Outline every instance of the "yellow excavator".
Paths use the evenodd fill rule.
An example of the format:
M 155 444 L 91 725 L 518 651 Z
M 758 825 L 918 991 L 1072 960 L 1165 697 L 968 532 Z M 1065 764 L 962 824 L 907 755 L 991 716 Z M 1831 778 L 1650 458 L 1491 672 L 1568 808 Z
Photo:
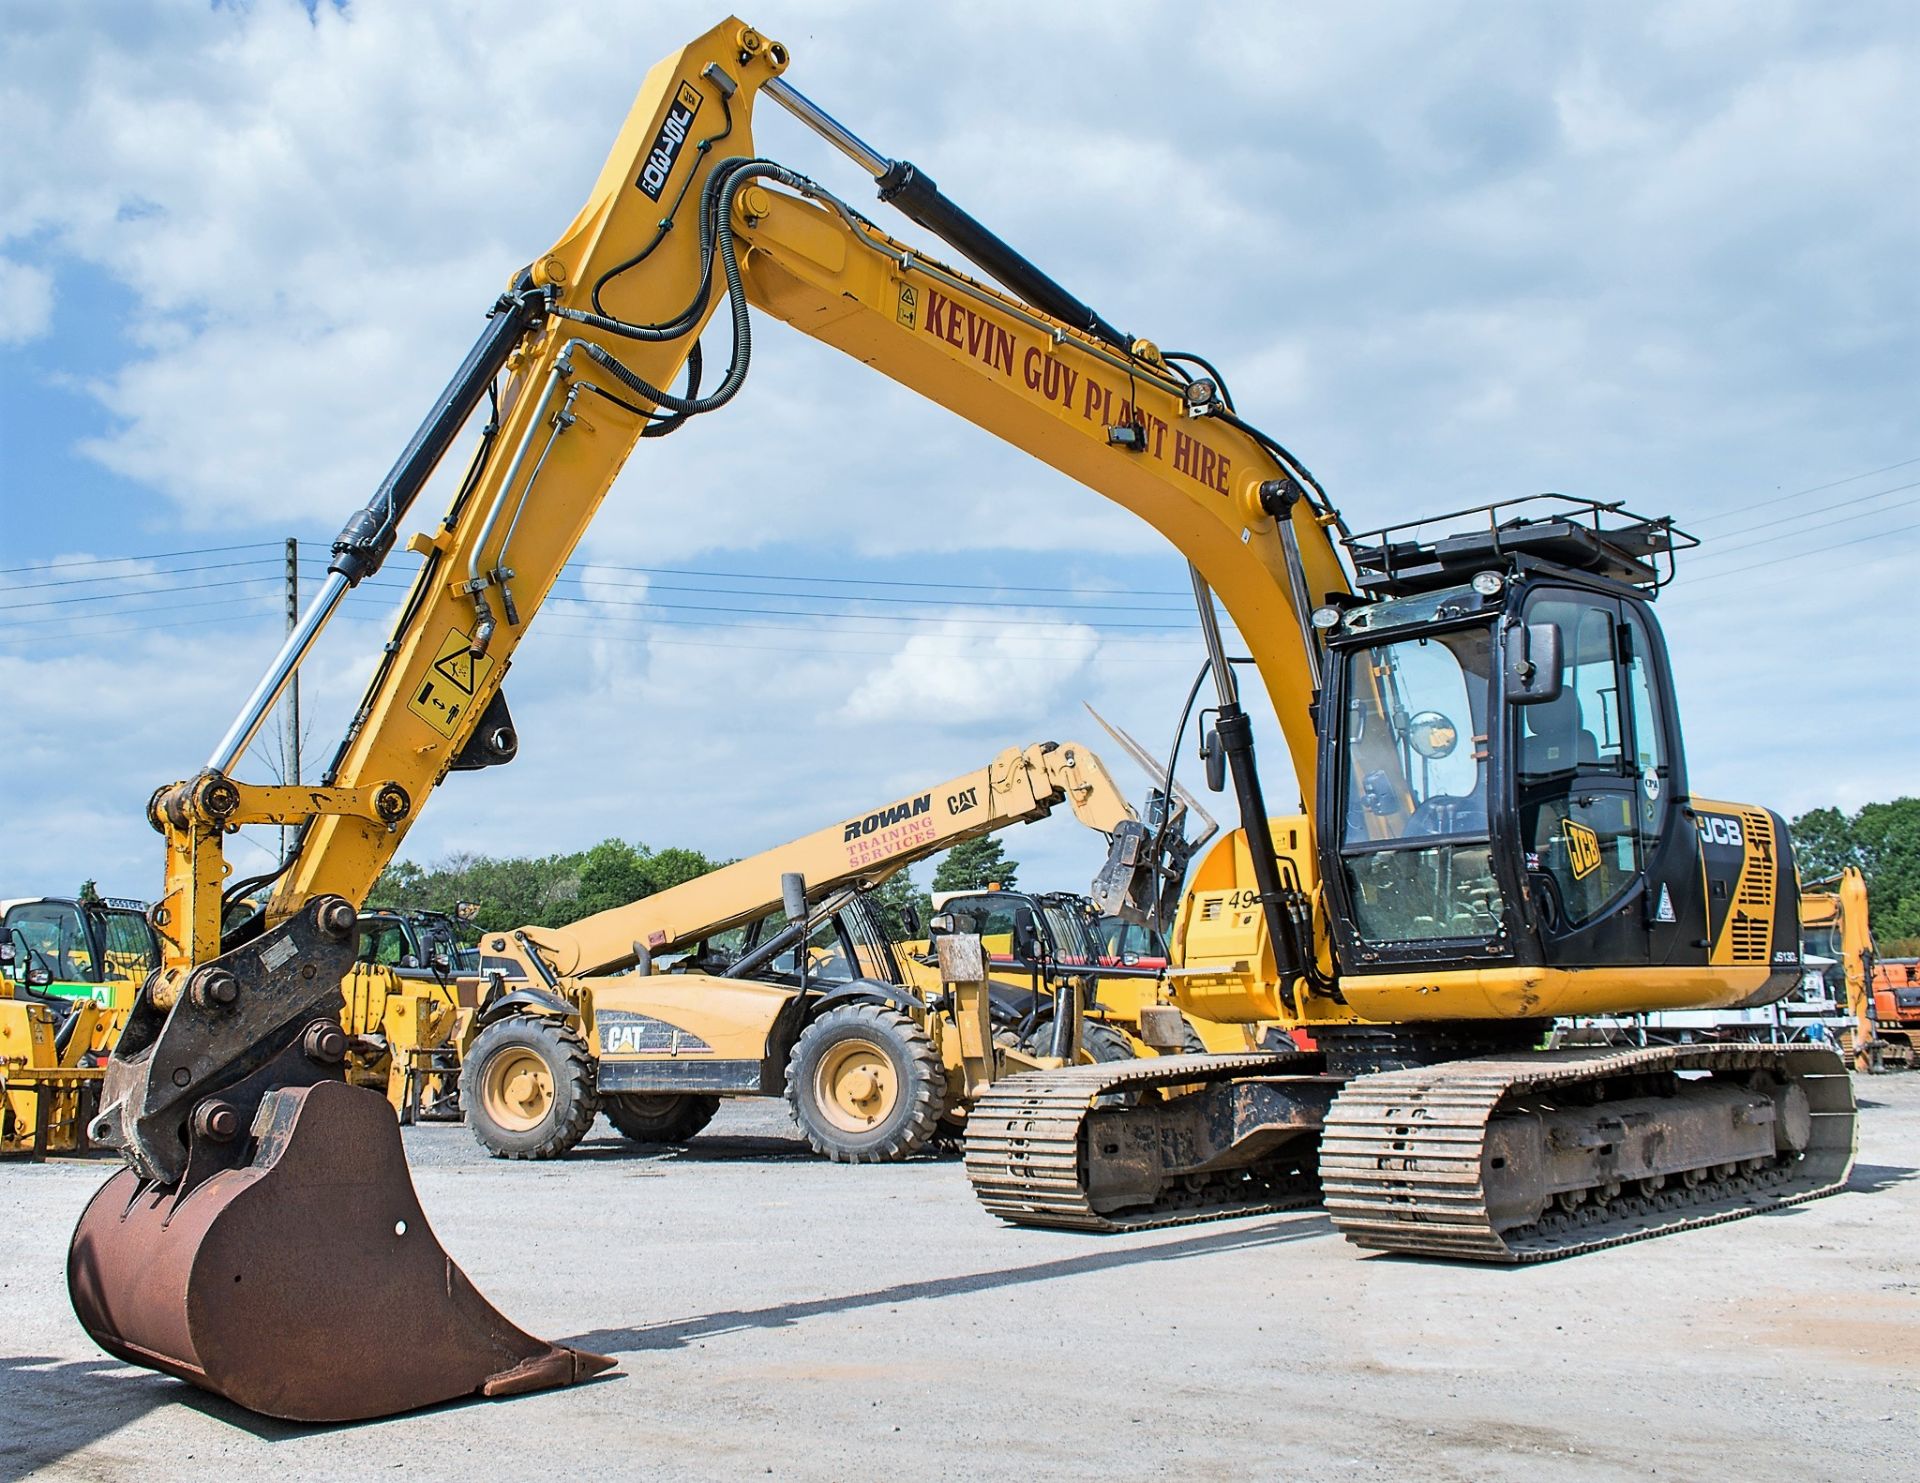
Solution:
M 1069 806 L 1079 822 L 1108 839 L 1108 857 L 1092 887 L 1105 906 L 1137 915 L 1162 898 L 1177 898 L 1188 854 L 1183 824 L 1159 832 L 1149 859 L 1146 830 L 1095 753 L 1074 742 L 1007 747 L 988 764 L 689 881 L 567 925 L 482 935 L 479 972 L 499 986 L 480 1006 L 462 1072 L 461 1101 L 474 1136 L 496 1156 L 541 1159 L 569 1152 L 601 1113 L 636 1142 L 681 1142 L 700 1131 L 726 1096 L 785 1096 L 809 1145 L 836 1162 L 892 1162 L 924 1149 L 942 1126 L 955 1130 L 980 1087 L 1010 1071 L 1133 1054 L 1125 1034 L 1084 1020 L 1098 993 L 1097 963 L 1034 963 L 1034 984 L 988 986 L 998 1040 L 971 1046 L 959 1031 L 967 1009 L 898 955 L 863 894 L 919 860 Z
M 1826 970 L 1827 991 L 1843 1004 L 1851 1024 L 1848 1051 L 1856 1070 L 1877 1072 L 1887 1065 L 1911 1065 L 1912 1048 L 1901 1026 L 1885 1033 L 1873 983 L 1877 955 L 1870 925 L 1869 895 L 1865 878 L 1859 867 L 1847 866 L 1835 877 L 1815 882 L 1801 893 L 1799 911 L 1803 952 L 1812 957 L 1829 959 L 1833 967 Z
M 505 763 L 518 747 L 501 684 L 519 642 L 631 451 L 733 401 L 749 375 L 756 308 L 914 389 L 1143 518 L 1189 559 L 1214 704 L 1203 736 L 1211 781 L 1233 785 L 1241 825 L 1201 861 L 1184 913 L 1187 964 L 1206 937 L 1266 1010 L 1311 1028 L 1318 1052 L 1174 1057 L 1010 1075 L 988 1088 L 969 1118 L 967 1169 L 987 1207 L 1015 1221 L 1104 1230 L 1272 1208 L 1323 1192 L 1335 1225 L 1364 1247 L 1494 1262 L 1535 1261 L 1767 1210 L 1842 1188 L 1853 1160 L 1854 1101 L 1844 1065 L 1830 1048 L 1752 1046 L 1539 1053 L 1553 1015 L 1766 1002 L 1798 982 L 1797 899 L 1786 828 L 1774 812 L 1694 792 L 1653 598 L 1687 541 L 1668 521 L 1556 496 L 1354 534 L 1300 460 L 1244 417 L 1209 361 L 1121 331 L 961 209 L 921 169 L 873 149 L 786 81 L 787 49 L 730 18 L 654 66 L 576 220 L 515 279 L 393 471 L 336 539 L 327 578 L 205 766 L 150 800 L 166 849 L 165 892 L 151 912 L 163 949 L 108 1068 L 96 1135 L 126 1159 L 77 1224 L 67 1270 L 77 1315 L 104 1349 L 283 1418 L 337 1421 L 575 1382 L 611 1362 L 531 1338 L 486 1304 L 426 1228 L 386 1099 L 344 1081 L 339 985 L 354 957 L 356 909 L 446 771 Z M 407 542 L 423 561 L 340 748 L 317 784 L 275 787 L 235 777 L 235 763 L 329 618 L 400 539 L 415 498 L 470 416 L 494 407 L 446 511 Z M 977 278 L 889 235 L 839 193 L 755 152 L 751 125 L 762 101 L 786 109 L 872 175 L 885 202 L 975 264 Z M 1270 817 L 1221 604 L 1276 712 L 1306 813 Z M 273 879 L 229 880 L 223 845 L 233 826 L 292 824 L 297 843 Z M 729 343 L 717 381 L 702 363 L 700 334 L 723 308 Z M 226 933 L 222 905 L 272 885 L 263 911 Z M 942 938 L 943 974 L 977 982 L 965 944 Z

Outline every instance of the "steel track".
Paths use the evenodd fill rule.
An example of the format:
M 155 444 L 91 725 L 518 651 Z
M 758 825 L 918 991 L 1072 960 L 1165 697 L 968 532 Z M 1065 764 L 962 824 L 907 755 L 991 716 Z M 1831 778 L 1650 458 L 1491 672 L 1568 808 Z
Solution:
M 1408 1254 L 1511 1264 L 1553 1259 L 1735 1219 L 1834 1193 L 1845 1185 L 1854 1159 L 1854 1099 L 1844 1063 L 1833 1050 L 1810 1046 L 1699 1046 L 1569 1051 L 1452 1062 L 1358 1078 L 1335 1100 L 1322 1136 L 1320 1166 L 1327 1210 L 1347 1238 L 1360 1247 Z M 1481 1179 L 1486 1138 L 1497 1111 L 1518 1095 L 1545 1097 L 1600 1078 L 1672 1071 L 1747 1071 L 1775 1069 L 1806 1089 L 1813 1116 L 1813 1140 L 1804 1154 L 1768 1166 L 1653 1193 L 1628 1193 L 1568 1210 L 1555 1209 L 1532 1226 L 1498 1231 L 1490 1220 Z
M 1314 1180 L 1293 1168 L 1297 1157 L 1173 1186 L 1154 1204 L 1106 1213 L 1095 1211 L 1087 1191 L 1084 1126 L 1097 1101 L 1172 1086 L 1189 1087 L 1253 1076 L 1308 1074 L 1318 1069 L 1318 1057 L 1304 1053 L 1163 1056 L 1134 1062 L 1085 1065 L 1014 1075 L 992 1084 L 968 1115 L 964 1164 L 975 1193 L 989 1212 L 1015 1224 L 1101 1232 L 1139 1230 L 1307 1207 L 1319 1202 Z

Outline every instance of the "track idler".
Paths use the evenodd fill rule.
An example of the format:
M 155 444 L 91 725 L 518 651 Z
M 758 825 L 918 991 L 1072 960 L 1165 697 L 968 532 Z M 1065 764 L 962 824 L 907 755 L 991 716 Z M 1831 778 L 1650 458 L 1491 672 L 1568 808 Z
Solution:
M 614 1360 L 535 1339 L 497 1313 L 437 1242 L 415 1195 L 393 1110 L 378 1093 L 330 1080 L 267 1093 L 253 1123 L 256 1142 L 249 1162 L 213 1173 L 180 1195 L 125 1168 L 96 1194 L 76 1228 L 69 1255 L 69 1288 L 78 1318 L 95 1341 L 114 1357 L 176 1376 L 257 1412 L 302 1423 L 364 1420 L 475 1395 L 497 1397 L 575 1383 L 611 1368 Z

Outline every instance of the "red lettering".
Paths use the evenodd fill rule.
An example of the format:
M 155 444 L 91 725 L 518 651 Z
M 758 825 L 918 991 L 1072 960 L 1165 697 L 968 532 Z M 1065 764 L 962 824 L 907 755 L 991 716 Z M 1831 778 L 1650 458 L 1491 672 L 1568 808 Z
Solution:
M 1086 383 L 1082 412 L 1083 417 L 1090 421 L 1095 420 L 1102 400 L 1103 389 L 1090 376 Z
M 964 348 L 964 332 L 959 322 L 959 312 L 967 312 L 970 319 L 972 314 L 949 301 L 949 311 L 947 317 L 946 333 L 945 337 L 948 342 L 957 348 Z
M 928 332 L 936 337 L 944 338 L 945 332 L 941 325 L 941 309 L 951 307 L 950 303 L 936 290 L 929 287 L 927 297 L 927 309 L 924 322 Z
M 994 337 L 990 363 L 999 366 L 1011 377 L 1013 371 L 1013 354 L 1015 342 L 1012 334 L 1009 330 L 996 326 L 993 331 Z
M 1038 391 L 1041 384 L 1041 352 L 1036 346 L 1026 348 L 1023 359 L 1023 380 L 1028 389 Z
M 1219 460 L 1218 481 L 1214 488 L 1223 495 L 1228 493 L 1231 459 L 1223 454 Z
M 970 310 L 965 311 L 967 321 L 966 336 L 968 353 L 975 359 L 985 359 L 982 353 L 982 343 L 987 340 L 990 327 L 987 322 Z
M 1197 450 L 1199 456 L 1195 476 L 1198 481 L 1210 487 L 1214 487 L 1214 471 L 1217 457 L 1213 450 L 1203 444 L 1197 444 Z
M 1191 474 L 1195 444 L 1193 438 L 1181 431 L 1176 431 L 1174 446 L 1173 467 L 1178 471 Z

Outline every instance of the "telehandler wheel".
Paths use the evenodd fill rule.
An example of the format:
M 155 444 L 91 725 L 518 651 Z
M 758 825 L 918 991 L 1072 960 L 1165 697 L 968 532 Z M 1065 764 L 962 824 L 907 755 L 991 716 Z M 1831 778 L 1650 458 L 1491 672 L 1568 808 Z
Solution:
M 838 1163 L 895 1162 L 921 1150 L 930 1140 L 946 1102 L 946 1077 L 933 1043 L 910 1018 L 891 1008 L 872 1004 L 850 1004 L 828 1011 L 809 1025 L 796 1042 L 787 1067 L 787 1097 L 800 1129 L 815 1151 Z
M 602 1095 L 601 1109 L 615 1128 L 628 1139 L 641 1144 L 682 1144 L 697 1134 L 714 1118 L 720 1104 L 719 1097 L 699 1094 L 660 1094 L 617 1093 Z
M 1134 1059 L 1135 1055 L 1132 1044 L 1125 1032 L 1113 1026 L 1098 1022 L 1087 1022 L 1082 1026 L 1081 1044 L 1084 1051 L 1095 1064 Z
M 1081 1051 L 1091 1063 L 1102 1063 L 1136 1059 L 1132 1043 L 1124 1032 L 1101 1021 L 1084 1021 L 1081 1030 Z M 1051 1019 L 1044 1019 L 1037 1022 L 1015 1042 L 1018 1048 L 1030 1055 L 1045 1056 L 1051 1052 L 1053 1027 Z
M 590 1055 L 582 1037 L 558 1018 L 517 1014 L 485 1028 L 474 1041 L 461 1072 L 461 1097 L 473 1135 L 493 1156 L 514 1159 L 547 1159 L 562 1156 L 579 1143 L 600 1111 Z

